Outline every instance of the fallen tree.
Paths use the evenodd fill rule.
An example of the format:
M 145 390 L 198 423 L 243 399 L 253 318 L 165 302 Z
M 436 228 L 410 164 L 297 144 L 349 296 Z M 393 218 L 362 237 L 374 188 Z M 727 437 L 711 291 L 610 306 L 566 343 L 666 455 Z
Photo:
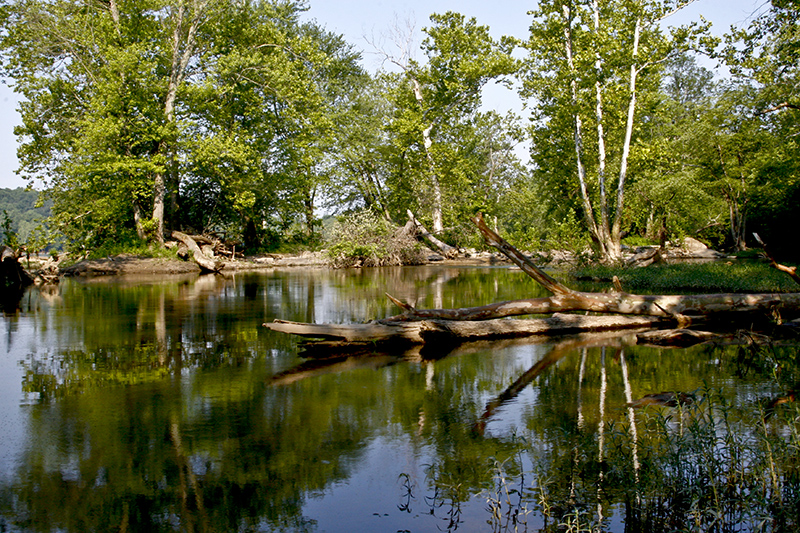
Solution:
M 223 268 L 223 263 L 207 256 L 202 250 L 194 238 L 184 233 L 177 231 L 172 231 L 172 237 L 183 243 L 192 253 L 194 260 L 202 270 L 209 272 L 218 272 Z
M 278 320 L 263 325 L 271 330 L 320 340 L 314 344 L 319 348 L 341 349 L 346 346 L 354 347 L 391 345 L 404 347 L 410 344 L 447 343 L 540 335 L 563 335 L 583 332 L 651 328 L 664 321 L 658 317 L 608 316 L 589 316 L 573 314 L 554 314 L 551 318 L 538 319 L 466 321 L 443 319 L 417 320 L 384 320 L 363 324 L 311 324 Z
M 532 335 L 558 335 L 577 332 L 629 328 L 652 328 L 673 322 L 682 329 L 699 319 L 709 320 L 720 319 L 730 321 L 731 317 L 752 317 L 753 313 L 775 317 L 782 313 L 793 314 L 800 312 L 800 293 L 669 295 L 640 295 L 624 293 L 617 283 L 614 291 L 601 293 L 576 291 L 557 281 L 535 265 L 530 259 L 500 237 L 478 216 L 473 220 L 487 243 L 501 252 L 523 271 L 551 293 L 551 297 L 507 301 L 472 308 L 419 310 L 390 296 L 388 297 L 404 311 L 399 315 L 363 324 L 342 325 L 328 324 L 309 324 L 280 321 L 264 325 L 273 330 L 306 337 L 321 339 L 320 346 L 340 347 L 345 344 L 391 343 L 397 341 L 422 344 L 432 342 L 517 337 Z M 512 316 L 574 312 L 597 313 L 608 316 L 555 315 L 548 319 L 500 320 Z
M 673 319 L 683 326 L 699 318 L 707 319 L 722 316 L 729 319 L 731 314 L 744 314 L 761 313 L 772 315 L 782 312 L 800 313 L 800 293 L 738 294 L 734 293 L 687 295 L 637 295 L 624 292 L 617 286 L 614 291 L 597 293 L 576 291 L 557 281 L 535 265 L 530 259 L 504 240 L 487 226 L 481 216 L 472 220 L 481 232 L 486 242 L 500 251 L 523 271 L 551 293 L 551 297 L 515 300 L 468 308 L 419 310 L 390 297 L 394 303 L 403 309 L 402 314 L 384 320 L 388 321 L 441 319 L 450 320 L 485 320 L 532 314 L 546 314 L 558 312 L 581 311 L 609 314 L 642 315 Z
M 432 234 L 418 221 L 413 213 L 409 210 L 407 210 L 407 215 L 409 219 L 409 223 L 413 226 L 416 234 L 423 240 L 429 243 L 434 248 L 438 250 L 443 256 L 450 258 L 454 257 L 458 254 L 458 250 L 455 248 L 450 246 L 437 238 Z

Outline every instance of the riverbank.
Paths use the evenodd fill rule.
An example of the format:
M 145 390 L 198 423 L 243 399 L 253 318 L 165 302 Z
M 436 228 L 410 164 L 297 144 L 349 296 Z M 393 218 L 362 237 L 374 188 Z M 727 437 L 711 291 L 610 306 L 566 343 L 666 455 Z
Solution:
M 60 274 L 66 276 L 94 276 L 144 274 L 185 274 L 202 272 L 200 267 L 192 261 L 176 258 L 151 258 L 125 254 L 99 259 L 88 259 L 60 268 Z M 290 254 L 267 254 L 232 260 L 223 260 L 222 272 L 229 272 L 294 267 L 306 267 L 325 268 L 329 266 L 329 260 L 325 251 L 305 251 L 300 253 Z M 496 252 L 464 250 L 456 258 L 446 258 L 432 251 L 426 254 L 425 264 L 445 264 L 455 266 L 479 266 L 505 264 L 510 264 L 506 257 Z M 557 268 L 574 267 L 579 259 L 575 253 L 564 251 L 550 251 L 531 254 L 535 262 L 546 267 Z M 687 260 L 696 260 L 705 261 L 726 258 L 724 254 L 708 249 L 690 249 L 673 247 L 661 258 L 666 261 Z M 649 258 L 659 248 L 655 247 L 640 247 L 626 251 L 626 262 L 633 263 L 643 256 Z

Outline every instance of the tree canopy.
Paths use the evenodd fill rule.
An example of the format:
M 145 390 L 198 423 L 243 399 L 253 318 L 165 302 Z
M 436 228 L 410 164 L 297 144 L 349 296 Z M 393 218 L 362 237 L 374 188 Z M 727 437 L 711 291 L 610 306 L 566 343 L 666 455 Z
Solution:
M 403 224 L 408 208 L 450 244 L 466 245 L 463 228 L 474 213 L 484 212 L 526 249 L 592 246 L 601 258 L 618 261 L 624 243 L 658 243 L 688 235 L 737 251 L 746 248 L 755 229 L 779 250 L 788 253 L 800 190 L 797 163 L 797 3 L 777 0 L 747 27 L 734 28 L 719 46 L 704 21 L 669 29 L 662 22 L 688 2 L 628 0 L 546 0 L 531 12 L 530 35 L 494 38 L 488 27 L 455 12 L 433 14 L 424 30 L 418 62 L 408 48 L 395 54 L 384 49 L 385 67 L 371 73 L 362 67 L 360 53 L 342 37 L 302 18 L 305 1 L 164 0 L 91 2 L 84 0 L 13 0 L 0 9 L 2 74 L 22 96 L 18 173 L 44 184 L 44 195 L 53 201 L 51 227 L 63 233 L 70 248 L 89 251 L 107 242 L 163 241 L 170 229 L 215 232 L 256 251 L 294 240 L 311 246 L 320 239 L 321 215 L 368 208 L 388 221 Z M 527 124 L 512 114 L 504 116 L 483 107 L 483 88 L 492 81 L 511 85 L 516 79 L 530 115 Z M 723 80 L 696 63 L 696 53 L 712 54 L 727 65 L 731 73 Z M 530 142 L 530 162 L 524 166 L 518 146 Z

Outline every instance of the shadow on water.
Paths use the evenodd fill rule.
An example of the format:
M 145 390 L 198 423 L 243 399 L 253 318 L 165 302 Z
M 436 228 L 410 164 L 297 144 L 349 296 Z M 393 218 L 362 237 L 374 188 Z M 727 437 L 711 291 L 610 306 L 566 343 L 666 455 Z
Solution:
M 500 269 L 418 269 L 341 272 L 276 272 L 213 277 L 79 282 L 67 279 L 54 293 L 27 292 L 0 325 L 6 330 L 0 410 L 4 415 L 0 444 L 0 531 L 425 531 L 586 530 L 592 528 L 612 531 L 755 530 L 765 523 L 771 531 L 788 531 L 797 524 L 800 451 L 794 393 L 800 380 L 796 343 L 706 344 L 683 350 L 635 346 L 630 332 L 583 335 L 559 339 L 517 339 L 385 352 L 367 351 L 321 359 L 299 358 L 297 341 L 260 326 L 275 317 L 307 322 L 358 322 L 395 313 L 384 291 L 422 307 L 457 307 L 513 298 L 532 289 L 522 274 Z M 670 401 L 670 395 L 693 395 L 693 401 Z

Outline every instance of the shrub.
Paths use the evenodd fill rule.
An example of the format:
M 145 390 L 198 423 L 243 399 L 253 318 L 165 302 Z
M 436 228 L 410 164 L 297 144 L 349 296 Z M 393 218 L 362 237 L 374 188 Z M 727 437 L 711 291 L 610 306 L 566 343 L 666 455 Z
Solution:
M 361 210 L 342 217 L 332 226 L 330 235 L 327 240 L 329 265 L 338 268 L 369 266 L 404 265 L 420 264 L 424 262 L 424 249 L 405 227 L 397 227 L 368 210 Z

